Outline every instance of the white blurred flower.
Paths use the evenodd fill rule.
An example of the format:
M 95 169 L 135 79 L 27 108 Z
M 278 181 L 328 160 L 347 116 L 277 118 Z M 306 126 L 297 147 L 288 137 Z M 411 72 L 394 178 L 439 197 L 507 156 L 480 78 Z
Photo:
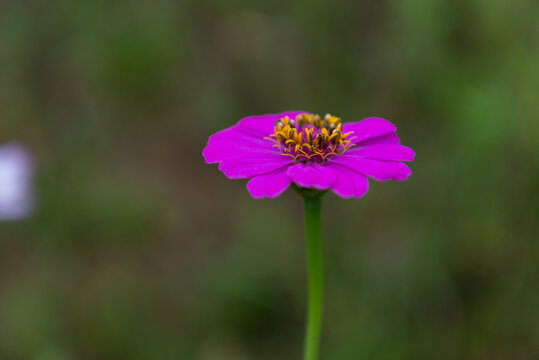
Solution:
M 14 220 L 23 218 L 29 216 L 33 209 L 33 188 L 32 184 L 33 172 L 33 163 L 31 155 L 24 146 L 14 142 L 0 145 L 0 220 Z

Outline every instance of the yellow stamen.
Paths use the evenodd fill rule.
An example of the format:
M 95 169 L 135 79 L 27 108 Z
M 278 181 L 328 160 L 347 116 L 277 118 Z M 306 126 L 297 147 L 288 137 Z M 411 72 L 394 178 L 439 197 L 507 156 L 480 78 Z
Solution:
M 327 113 L 323 119 L 318 115 L 305 113 L 297 115 L 295 119 L 291 119 L 287 116 L 279 120 L 275 126 L 275 133 L 266 138 L 276 142 L 275 146 L 279 147 L 283 155 L 290 156 L 296 159 L 301 158 L 310 159 L 317 156 L 324 160 L 329 156 L 336 155 L 349 149 L 353 145 L 348 137 L 352 132 L 342 134 L 342 128 L 341 119 Z M 309 128 L 301 129 L 305 126 L 310 126 Z

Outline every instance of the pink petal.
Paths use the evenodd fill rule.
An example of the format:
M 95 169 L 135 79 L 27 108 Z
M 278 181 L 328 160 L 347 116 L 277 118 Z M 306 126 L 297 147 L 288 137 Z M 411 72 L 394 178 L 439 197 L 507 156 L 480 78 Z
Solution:
M 395 161 L 382 161 L 369 159 L 365 159 L 352 156 L 348 156 L 345 154 L 332 158 L 329 162 L 334 162 L 345 166 L 359 173 L 373 178 L 379 181 L 396 180 L 402 181 L 407 179 L 411 175 L 411 171 L 408 166 L 401 162 Z
M 216 163 L 231 158 L 245 157 L 249 158 L 255 154 L 280 154 L 279 150 L 273 146 L 259 146 L 248 143 L 213 143 L 207 145 L 204 149 L 202 154 L 207 164 L 208 163 Z
M 367 177 L 354 171 L 347 167 L 342 165 L 330 162 L 324 166 L 334 170 L 338 175 L 337 179 L 331 188 L 334 193 L 339 196 L 345 198 L 349 198 L 354 197 L 359 198 L 365 195 L 369 188 L 369 183 Z
M 238 126 L 250 130 L 263 136 L 267 136 L 271 135 L 274 131 L 275 123 L 280 119 L 286 116 L 290 117 L 291 119 L 295 119 L 297 115 L 307 112 L 301 111 L 285 111 L 285 112 L 274 114 L 268 114 L 255 116 L 251 116 L 241 119 L 237 125 Z
M 310 164 L 299 163 L 288 168 L 287 174 L 296 185 L 306 188 L 312 188 L 320 190 L 325 190 L 331 187 L 332 184 L 336 181 L 337 175 L 331 168 L 312 163 Z
M 291 183 L 291 179 L 287 174 L 287 167 L 285 166 L 270 173 L 253 177 L 247 184 L 247 188 L 252 197 L 258 199 L 265 198 L 263 197 L 273 198 L 277 197 L 285 191 Z
M 356 143 L 355 146 L 365 146 L 375 144 L 400 144 L 401 141 L 396 133 L 391 133 L 389 134 L 380 136 L 367 139 Z
M 278 154 L 271 154 L 253 153 L 248 157 L 241 156 L 237 157 L 230 157 L 225 159 L 220 162 L 219 168 L 228 178 L 235 179 L 247 178 L 258 175 L 265 174 L 284 166 L 290 163 L 291 161 L 289 157 Z
M 415 152 L 410 148 L 402 145 L 396 144 L 375 144 L 371 145 L 357 148 L 357 147 L 352 148 L 344 153 L 348 156 L 353 156 L 361 158 L 366 158 L 379 160 L 400 161 L 414 161 Z
M 207 146 L 204 148 L 203 153 L 206 163 L 217 163 L 229 158 L 243 156 L 249 158 L 251 153 L 279 153 L 275 146 L 275 142 L 268 138 L 274 131 L 274 124 L 280 119 L 286 116 L 294 118 L 303 111 L 290 111 L 277 114 L 270 114 L 258 116 L 252 116 L 244 118 L 237 124 L 233 126 L 218 132 L 209 138 Z
M 396 130 L 396 126 L 390 122 L 384 119 L 375 117 L 371 117 L 362 120 L 358 122 L 346 123 L 343 124 L 343 133 L 353 132 L 349 137 L 352 143 L 356 143 L 373 138 L 393 134 Z
M 212 135 L 208 140 L 208 144 L 223 143 L 246 143 L 258 145 L 265 145 L 274 143 L 270 140 L 264 138 L 272 134 L 263 135 L 255 133 L 248 129 L 239 127 L 238 125 L 234 125 L 234 126 L 220 131 Z

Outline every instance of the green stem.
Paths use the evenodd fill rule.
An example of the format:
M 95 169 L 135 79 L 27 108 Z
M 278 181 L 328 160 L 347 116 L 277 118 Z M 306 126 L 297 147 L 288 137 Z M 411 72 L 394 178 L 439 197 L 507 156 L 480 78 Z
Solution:
M 319 350 L 322 320 L 323 304 L 323 260 L 322 237 L 321 200 L 321 196 L 313 196 L 315 197 L 303 196 L 304 205 L 307 247 L 309 293 L 308 298 L 308 312 L 305 339 L 304 356 L 304 360 L 317 360 L 319 357 Z

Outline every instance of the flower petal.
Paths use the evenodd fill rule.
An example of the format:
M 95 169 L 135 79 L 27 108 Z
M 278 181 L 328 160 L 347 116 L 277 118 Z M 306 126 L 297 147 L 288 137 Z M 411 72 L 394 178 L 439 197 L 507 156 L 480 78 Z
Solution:
M 290 158 L 277 153 L 273 154 L 252 153 L 249 157 L 242 156 L 236 157 L 230 157 L 225 159 L 220 162 L 219 168 L 228 178 L 235 179 L 247 178 L 258 175 L 265 174 L 284 166 L 290 163 Z
M 369 188 L 369 183 L 367 177 L 354 171 L 346 166 L 334 163 L 329 163 L 324 166 L 334 170 L 338 175 L 336 181 L 331 188 L 334 193 L 339 196 L 345 198 L 355 197 L 359 198 L 365 195 Z
M 355 146 L 364 146 L 376 144 L 400 144 L 401 141 L 396 133 L 391 133 L 389 134 L 375 137 L 371 138 L 355 143 Z
M 247 184 L 247 189 L 253 198 L 260 199 L 265 197 L 274 198 L 280 195 L 288 188 L 291 183 L 291 179 L 287 174 L 287 167 L 285 166 L 270 173 L 253 177 Z
M 276 147 L 269 145 L 268 146 L 264 145 L 262 146 L 245 142 L 247 143 L 229 143 L 223 142 L 221 143 L 212 143 L 207 145 L 204 149 L 202 154 L 205 159 L 206 163 L 217 163 L 230 158 L 247 157 L 247 158 L 257 154 L 280 154 Z
M 275 142 L 267 138 L 274 132 L 275 123 L 281 118 L 288 116 L 294 118 L 299 114 L 305 112 L 299 111 L 289 111 L 276 114 L 269 114 L 258 116 L 252 116 L 244 118 L 237 124 L 233 126 L 218 132 L 209 138 L 207 146 L 204 148 L 203 153 L 206 163 L 217 163 L 231 157 L 236 157 L 240 156 L 249 157 L 251 153 L 277 153 L 275 146 Z
M 362 158 L 366 158 L 379 160 L 394 161 L 414 161 L 415 152 L 410 148 L 403 145 L 395 144 L 375 144 L 371 145 L 357 148 L 357 147 L 352 148 L 346 152 L 346 155 L 351 156 Z
M 260 115 L 256 116 L 251 116 L 241 119 L 237 125 L 239 127 L 241 127 L 262 135 L 263 137 L 271 135 L 274 131 L 275 123 L 280 119 L 286 116 L 290 117 L 291 119 L 295 119 L 297 115 L 307 112 L 303 111 L 286 111 L 281 113 Z
M 360 158 L 343 154 L 329 160 L 332 162 L 346 166 L 359 173 L 373 178 L 379 181 L 396 180 L 402 181 L 407 179 L 411 175 L 411 171 L 408 166 L 401 162 L 395 161 L 383 161 Z
M 264 145 L 273 144 L 274 142 L 263 137 L 271 135 L 263 135 L 253 132 L 246 128 L 242 128 L 235 125 L 231 127 L 220 131 L 212 135 L 208 140 L 208 144 L 225 143 L 241 143 L 246 142 L 251 144 Z
M 375 117 L 371 117 L 362 120 L 358 122 L 346 123 L 343 124 L 343 133 L 354 132 L 350 135 L 349 139 L 355 144 L 365 140 L 386 135 L 389 135 L 396 132 L 396 126 L 390 122 L 384 119 Z
M 311 164 L 299 163 L 288 168 L 287 173 L 294 183 L 305 188 L 312 188 L 320 190 L 325 190 L 331 187 L 332 184 L 336 181 L 337 175 L 331 168 L 312 163 Z

